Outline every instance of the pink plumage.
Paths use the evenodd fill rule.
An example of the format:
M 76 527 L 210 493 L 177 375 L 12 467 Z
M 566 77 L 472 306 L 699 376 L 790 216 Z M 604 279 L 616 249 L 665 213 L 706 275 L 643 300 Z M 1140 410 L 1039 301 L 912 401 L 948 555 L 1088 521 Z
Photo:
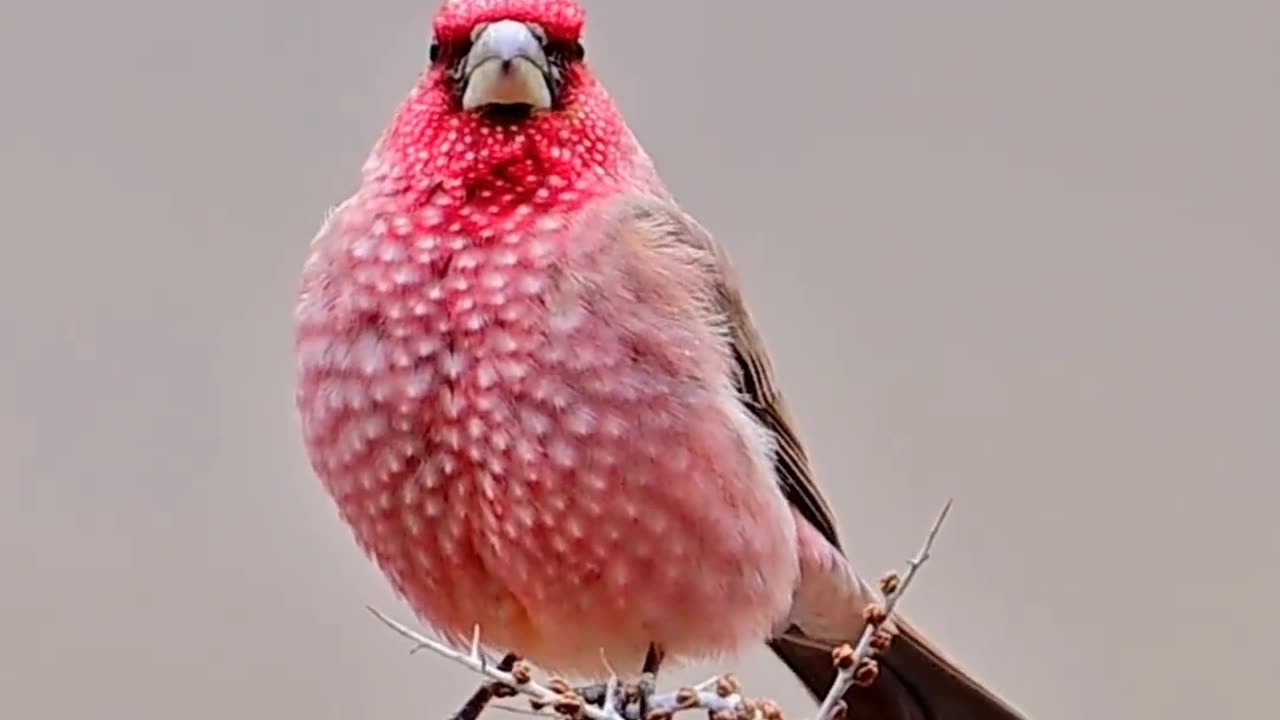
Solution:
M 367 159 L 356 192 L 333 212 L 313 241 L 296 308 L 297 402 L 310 461 L 360 544 L 423 621 L 453 641 L 467 641 L 477 625 L 487 647 L 524 657 L 553 672 L 592 678 L 637 672 L 651 645 L 671 659 L 706 658 L 768 644 L 816 695 L 825 691 L 833 672 L 828 647 L 857 639 L 874 592 L 851 569 L 723 250 L 676 206 L 606 92 L 586 66 L 579 40 L 585 15 L 573 0 L 447 0 L 435 17 L 432 60 Z M 1014 718 L 1019 716 L 943 656 L 899 616 L 903 653 L 882 658 L 897 680 L 873 685 L 862 716 L 873 720 Z
M 724 342 L 705 326 L 672 323 L 663 303 L 686 303 L 658 278 L 647 288 L 626 287 L 623 264 L 636 261 L 590 230 L 593 210 L 624 189 L 664 195 L 650 164 L 600 86 L 580 65 L 571 69 L 563 102 L 573 109 L 509 126 L 455 111 L 437 69 L 429 72 L 399 112 L 364 168 L 361 188 L 334 216 L 315 242 L 297 312 L 300 373 L 298 401 L 311 458 L 358 540 L 425 621 L 449 635 L 467 637 L 476 624 L 487 642 L 561 671 L 594 676 L 603 670 L 601 651 L 617 666 L 637 670 L 650 642 L 660 642 L 671 656 L 703 656 L 758 645 L 789 606 L 797 572 L 793 519 L 768 467 L 766 441 L 734 400 Z M 483 18 L 577 12 L 569 2 L 478 3 Z M 453 2 L 437 25 L 460 22 L 466 2 Z
M 575 41 L 581 36 L 585 20 L 585 14 L 581 6 L 575 2 L 563 0 L 446 0 L 437 11 L 433 23 L 436 39 L 468 38 L 475 27 L 483 23 L 506 19 L 538 24 L 550 37 Z

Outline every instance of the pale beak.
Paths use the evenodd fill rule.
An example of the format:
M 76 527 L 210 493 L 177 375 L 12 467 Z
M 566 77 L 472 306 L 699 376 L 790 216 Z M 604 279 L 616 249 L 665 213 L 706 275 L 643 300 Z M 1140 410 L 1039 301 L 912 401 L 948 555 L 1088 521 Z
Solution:
M 465 61 L 463 103 L 464 110 L 473 110 L 495 105 L 528 106 L 534 109 L 549 109 L 552 104 L 552 93 L 549 80 L 550 67 L 541 43 L 530 28 L 523 23 L 511 20 L 501 20 L 486 26 L 475 39 Z

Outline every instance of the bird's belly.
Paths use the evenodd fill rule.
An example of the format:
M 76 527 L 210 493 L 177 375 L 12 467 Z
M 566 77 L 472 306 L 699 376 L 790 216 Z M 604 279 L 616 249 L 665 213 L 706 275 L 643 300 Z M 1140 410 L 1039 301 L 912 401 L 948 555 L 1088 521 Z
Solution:
M 601 651 L 620 667 L 638 666 L 650 642 L 661 642 L 674 657 L 731 652 L 764 638 L 789 605 L 796 574 L 794 528 L 785 502 L 729 400 L 695 378 L 672 376 L 669 363 L 647 355 L 612 327 L 596 327 L 581 308 L 549 309 L 534 301 L 522 306 L 509 300 L 479 318 L 436 305 L 416 317 L 413 308 L 373 322 L 328 323 L 300 336 L 301 372 L 298 399 L 311 459 L 360 543 L 424 620 L 449 636 L 466 639 L 477 624 L 486 642 L 563 672 L 589 674 L 601 671 Z

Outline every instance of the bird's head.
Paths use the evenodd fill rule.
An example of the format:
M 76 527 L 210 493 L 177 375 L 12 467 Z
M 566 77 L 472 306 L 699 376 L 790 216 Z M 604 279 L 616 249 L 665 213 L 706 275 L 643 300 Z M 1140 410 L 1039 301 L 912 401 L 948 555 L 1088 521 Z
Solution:
M 453 187 L 461 198 L 511 198 L 514 204 L 535 201 L 564 204 L 602 190 L 610 183 L 648 182 L 652 175 L 648 159 L 636 143 L 607 92 L 587 66 L 582 41 L 585 13 L 576 0 L 446 0 L 434 16 L 428 67 L 384 134 L 368 167 L 383 177 L 393 174 L 403 186 Z
M 433 91 L 450 94 L 456 112 L 483 114 L 500 121 L 517 122 L 541 114 L 563 112 L 590 81 L 581 38 L 585 13 L 574 0 L 448 0 L 436 14 L 430 56 Z

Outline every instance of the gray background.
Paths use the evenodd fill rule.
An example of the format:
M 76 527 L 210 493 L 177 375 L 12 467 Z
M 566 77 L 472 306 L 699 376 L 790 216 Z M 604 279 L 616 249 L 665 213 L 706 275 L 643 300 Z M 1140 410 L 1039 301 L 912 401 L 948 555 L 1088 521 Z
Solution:
M 1259 2 L 740 2 L 729 0 L 590 1 L 590 57 L 680 199 L 731 247 L 857 564 L 874 576 L 908 556 L 946 496 L 958 500 L 937 552 L 905 606 L 973 669 L 1040 719 L 1241 717 L 1273 711 L 1276 623 L 1280 320 L 1280 4 Z M 351 191 L 360 161 L 425 60 L 428 1 L 8 2 L 0 11 L 0 178 L 4 215 L 0 292 L 0 572 L 0 716 L 16 718 L 438 718 L 464 696 L 472 678 L 440 660 L 416 655 L 363 611 L 367 602 L 409 617 L 355 546 L 305 462 L 292 404 L 291 312 L 298 269 L 326 209 Z M 731 663 L 757 693 L 777 696 L 797 719 L 814 711 L 764 651 Z

